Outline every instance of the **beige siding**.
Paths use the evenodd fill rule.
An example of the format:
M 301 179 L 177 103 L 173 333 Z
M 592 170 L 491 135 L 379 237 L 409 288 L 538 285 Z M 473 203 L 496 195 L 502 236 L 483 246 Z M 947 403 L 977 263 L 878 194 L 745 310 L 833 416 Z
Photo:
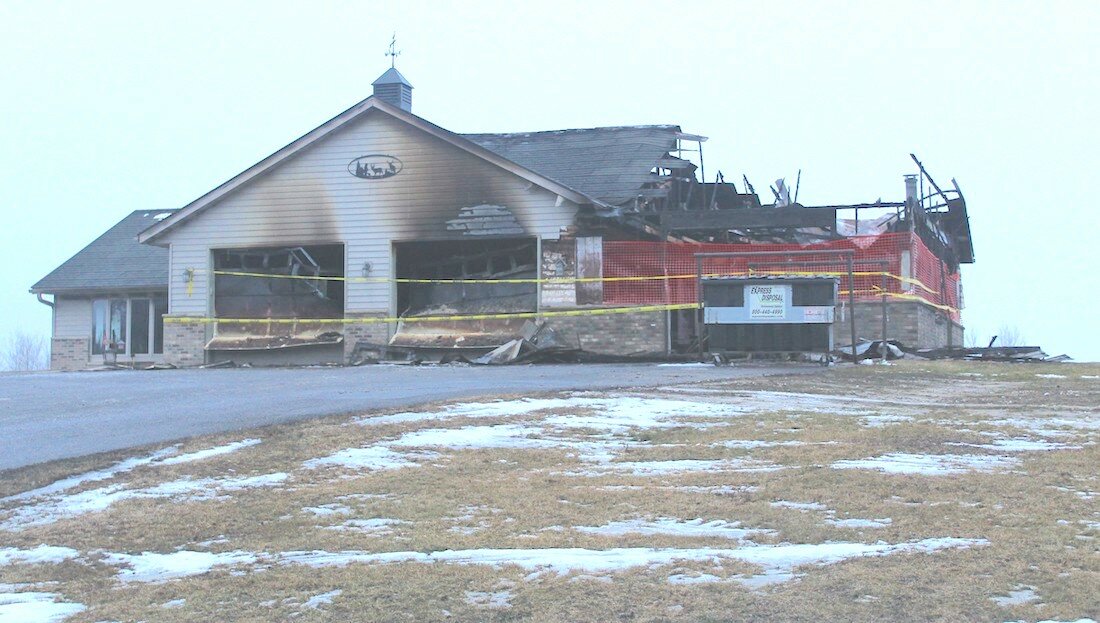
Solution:
M 56 297 L 53 318 L 53 338 L 90 338 L 92 330 L 91 300 L 81 298 L 68 298 Z
M 210 250 L 217 248 L 293 244 L 345 243 L 346 274 L 360 277 L 364 263 L 370 262 L 373 277 L 392 277 L 391 241 L 443 238 L 446 220 L 457 218 L 460 207 L 487 204 L 507 206 L 530 235 L 558 239 L 561 227 L 573 223 L 577 205 L 378 111 L 372 111 L 207 209 L 165 236 L 164 242 L 171 242 L 171 313 L 186 315 L 207 314 L 210 306 Z M 346 309 L 347 313 L 390 312 L 391 285 L 387 283 L 348 283 Z M 367 154 L 388 154 L 401 159 L 404 168 L 394 177 L 378 180 L 361 180 L 346 171 L 349 161 Z M 184 276 L 186 268 L 195 268 L 195 281 L 189 293 Z

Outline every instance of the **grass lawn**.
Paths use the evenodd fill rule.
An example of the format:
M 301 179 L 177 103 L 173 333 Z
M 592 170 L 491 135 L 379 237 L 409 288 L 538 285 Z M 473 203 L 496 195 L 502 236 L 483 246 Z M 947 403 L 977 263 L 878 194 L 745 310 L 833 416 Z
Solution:
M 1016 621 L 1100 619 L 1100 365 L 902 362 L 892 366 L 839 366 L 822 374 L 730 380 L 635 391 L 560 393 L 428 405 L 411 411 L 382 411 L 273 427 L 0 472 L 0 621 L 397 621 Z

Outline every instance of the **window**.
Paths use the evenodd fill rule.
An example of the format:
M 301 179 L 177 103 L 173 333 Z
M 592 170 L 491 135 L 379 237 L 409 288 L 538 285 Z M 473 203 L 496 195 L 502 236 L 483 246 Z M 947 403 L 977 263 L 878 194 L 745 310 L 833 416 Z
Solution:
M 131 356 L 157 354 L 163 353 L 163 317 L 167 312 L 167 299 L 163 297 L 153 298 L 128 298 L 97 299 L 92 301 L 92 355 L 102 355 L 110 352 Z

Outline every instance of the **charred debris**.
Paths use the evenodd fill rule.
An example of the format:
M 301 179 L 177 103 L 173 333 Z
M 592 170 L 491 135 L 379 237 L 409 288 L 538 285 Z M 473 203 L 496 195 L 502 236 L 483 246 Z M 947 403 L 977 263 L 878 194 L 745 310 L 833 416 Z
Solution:
M 773 198 L 766 204 L 746 175 L 741 176 L 741 186 L 718 171 L 713 182 L 698 181 L 706 172 L 683 156 L 685 152 L 696 152 L 701 160 L 703 137 L 683 135 L 674 149 L 657 163 L 652 172 L 653 179 L 643 187 L 631 202 L 600 213 L 593 226 L 612 224 L 660 240 L 727 243 L 785 243 L 810 244 L 866 235 L 912 231 L 954 272 L 963 264 L 974 263 L 975 259 L 965 197 L 954 177 L 948 187 L 940 186 L 916 155 L 909 154 L 920 172 L 905 176 L 906 197 L 903 201 L 877 201 L 838 205 L 804 205 L 798 201 L 801 170 L 793 190 L 781 178 L 767 188 Z M 699 147 L 692 149 L 684 144 L 692 140 Z

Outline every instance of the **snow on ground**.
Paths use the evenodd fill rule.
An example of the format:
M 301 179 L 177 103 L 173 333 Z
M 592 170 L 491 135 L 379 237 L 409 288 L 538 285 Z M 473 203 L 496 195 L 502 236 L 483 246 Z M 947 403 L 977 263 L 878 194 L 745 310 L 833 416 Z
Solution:
M 781 500 L 770 502 L 771 507 L 792 509 L 802 512 L 820 512 L 826 515 L 825 523 L 835 527 L 856 529 L 869 528 L 883 528 L 893 523 L 891 518 L 872 519 L 854 518 L 835 519 L 836 511 L 822 504 L 814 502 L 796 502 Z
M 201 500 L 217 498 L 219 492 L 239 491 L 256 487 L 268 487 L 282 484 L 289 476 L 284 473 L 272 473 L 257 476 L 226 478 L 205 478 L 199 479 L 185 478 L 145 488 L 129 489 L 119 484 L 67 495 L 53 496 L 41 502 L 17 508 L 0 524 L 0 530 L 17 531 L 33 526 L 43 525 L 93 512 L 101 512 L 121 501 L 135 499 L 162 499 Z
M 1037 374 L 1035 375 L 1037 378 L 1052 379 L 1063 379 L 1068 378 L 1064 375 L 1056 374 Z
M 510 600 L 514 597 L 509 590 L 493 592 L 471 591 L 465 591 L 465 600 L 468 604 L 481 607 L 494 608 L 511 608 Z
M 914 418 L 908 416 L 883 414 L 881 415 L 871 415 L 862 417 L 860 420 L 861 425 L 870 428 L 878 428 L 899 423 L 913 421 Z
M 177 456 L 179 446 L 175 445 L 155 451 L 145 456 L 127 458 L 103 469 L 86 472 L 61 479 L 43 487 L 13 495 L 0 499 L 0 503 L 26 500 L 54 495 L 80 486 L 87 483 L 107 480 L 142 466 L 173 465 L 188 463 L 226 454 L 261 443 L 261 439 L 247 439 L 240 441 Z
M 86 610 L 84 604 L 58 601 L 59 596 L 53 593 L 38 592 L 0 592 L 0 621 L 7 623 L 55 623 Z
M 332 526 L 326 526 L 325 529 L 329 530 L 351 532 L 356 532 L 375 537 L 387 536 L 393 533 L 393 526 L 406 525 L 411 523 L 403 520 L 388 518 L 373 518 L 369 519 L 353 519 L 345 521 L 340 524 Z
M 752 413 L 774 411 L 801 411 L 824 412 L 854 415 L 874 415 L 867 410 L 854 410 L 848 407 L 853 400 L 841 400 L 834 396 L 780 392 L 750 391 L 723 395 L 724 402 L 661 398 L 621 394 L 596 397 L 590 393 L 578 392 L 564 398 L 502 400 L 484 403 L 461 403 L 447 406 L 434 411 L 404 412 L 390 415 L 360 418 L 354 421 L 362 426 L 444 420 L 462 417 L 518 417 L 556 409 L 593 412 L 589 414 L 551 415 L 544 420 L 547 426 L 571 428 L 594 428 L 609 432 L 624 432 L 632 428 L 656 428 L 680 426 L 691 419 L 733 417 Z M 671 391 L 704 395 L 715 390 L 704 388 L 667 388 Z M 891 404 L 884 401 L 870 401 L 877 405 Z
M 901 453 L 892 453 L 866 459 L 836 461 L 831 466 L 836 469 L 863 469 L 876 470 L 892 474 L 909 474 L 938 476 L 964 473 L 970 471 L 996 471 L 1018 465 L 1018 460 L 1012 457 L 989 455 L 958 455 L 954 454 L 932 455 Z
M 827 511 L 828 507 L 822 504 L 814 502 L 795 502 L 782 500 L 770 502 L 771 507 L 785 508 L 802 511 Z
M 336 597 L 340 596 L 344 592 L 340 589 L 336 589 L 325 593 L 313 596 L 304 603 L 302 604 L 302 608 L 317 609 L 324 605 L 330 605 Z
M 107 553 L 102 560 L 107 564 L 121 567 L 117 577 L 124 582 L 157 583 L 179 578 L 204 574 L 217 567 L 221 567 L 256 563 L 259 558 L 256 554 L 240 551 L 218 553 L 191 551 L 185 550 L 166 554 L 147 552 L 134 555 L 118 553 Z
M 382 470 L 398 469 L 408 467 L 419 467 L 419 464 L 410 459 L 415 458 L 420 458 L 424 455 L 403 454 L 382 446 L 374 446 L 363 448 L 351 448 L 339 451 L 329 456 L 306 461 L 303 466 L 308 469 L 312 469 L 329 466 L 335 466 L 353 469 Z
M 648 535 L 662 535 L 686 537 L 714 537 L 745 541 L 753 535 L 776 534 L 774 530 L 754 528 L 742 528 L 740 522 L 729 522 L 722 520 L 705 521 L 701 518 L 686 521 L 673 518 L 659 518 L 652 521 L 638 519 L 612 522 L 599 526 L 581 526 L 573 529 L 583 533 L 607 536 L 621 536 L 629 534 Z
M 785 467 L 769 462 L 746 458 L 747 459 L 685 459 L 656 461 L 612 462 L 577 471 L 563 472 L 562 475 L 595 477 L 617 472 L 628 472 L 636 476 L 657 476 L 693 472 L 767 472 L 781 470 Z
M 170 600 L 161 604 L 161 609 L 169 609 L 180 608 L 186 605 L 186 598 L 176 599 Z
M 260 439 L 246 439 L 241 441 L 231 443 L 190 453 L 174 456 L 161 460 L 159 463 L 163 465 L 173 465 L 186 463 L 201 460 L 234 452 L 243 448 L 254 446 L 262 442 Z
M 336 503 L 331 503 L 312 507 L 304 507 L 301 511 L 317 516 L 348 515 L 353 514 L 353 510 L 349 507 L 345 505 Z
M 0 567 L 15 564 L 57 564 L 67 560 L 76 558 L 80 555 L 76 550 L 66 547 L 49 546 L 42 544 L 30 549 L 21 549 L 9 547 L 0 548 Z
M 892 518 L 870 519 L 849 518 L 845 519 L 826 519 L 826 523 L 841 528 L 852 528 L 856 529 L 863 528 L 882 528 L 886 527 L 892 523 Z
M 148 465 L 173 454 L 178 451 L 178 446 L 172 446 L 154 452 L 146 456 L 128 458 L 104 469 L 91 471 L 68 477 L 39 488 L 10 496 L 0 499 L 0 503 L 12 501 L 20 501 L 59 493 L 82 485 L 89 482 L 95 482 L 110 479 L 120 474 L 128 472 L 140 466 Z
M 995 596 L 991 598 L 994 602 L 1003 607 L 1010 607 L 1035 601 L 1039 599 L 1038 595 L 1035 591 L 1035 587 L 1031 586 L 1018 586 L 1003 596 Z
M 808 445 L 804 442 L 795 440 L 781 441 L 751 440 L 728 440 L 715 445 L 733 449 L 753 449 L 775 447 L 790 447 Z
M 507 549 L 482 549 L 423 552 L 412 551 L 377 553 L 354 551 L 333 552 L 317 551 L 286 552 L 277 556 L 277 563 L 317 567 L 345 566 L 352 564 L 439 563 L 466 565 L 485 565 L 497 568 L 513 565 L 534 573 L 612 573 L 636 567 L 651 567 L 679 562 L 707 562 L 719 565 L 724 559 L 741 561 L 762 567 L 762 572 L 734 579 L 753 588 L 788 581 L 796 577 L 795 569 L 803 565 L 827 565 L 858 557 L 879 556 L 897 553 L 929 553 L 945 549 L 964 548 L 989 544 L 982 539 L 938 538 L 894 544 L 880 542 L 872 544 L 841 542 L 805 544 L 756 545 L 735 549 L 699 548 L 616 548 L 601 550 L 577 548 Z
M 952 445 L 1010 452 L 1050 451 L 1059 450 L 1082 449 L 1080 446 L 1042 440 L 1036 440 L 1024 438 L 1013 438 L 1009 439 L 997 439 L 987 444 L 953 443 L 947 445 Z

